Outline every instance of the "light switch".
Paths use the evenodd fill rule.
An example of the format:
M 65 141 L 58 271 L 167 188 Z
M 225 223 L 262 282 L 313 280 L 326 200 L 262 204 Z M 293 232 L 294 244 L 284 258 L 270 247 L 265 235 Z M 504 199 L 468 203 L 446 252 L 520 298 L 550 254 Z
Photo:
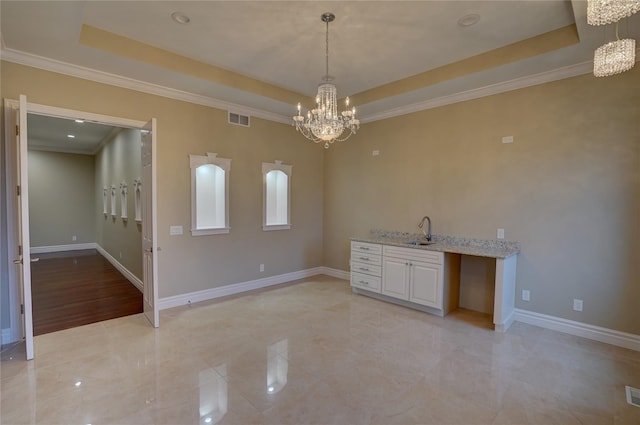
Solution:
M 514 140 L 513 136 L 506 136 L 502 138 L 502 143 L 505 144 L 509 144 L 514 142 Z
M 175 226 L 170 226 L 170 235 L 182 235 L 183 233 L 183 226 L 179 225 Z

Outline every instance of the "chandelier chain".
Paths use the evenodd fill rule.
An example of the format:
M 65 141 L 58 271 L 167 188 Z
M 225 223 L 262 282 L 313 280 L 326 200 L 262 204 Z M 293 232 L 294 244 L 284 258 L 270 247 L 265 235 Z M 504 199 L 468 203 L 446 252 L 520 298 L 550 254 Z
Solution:
M 326 24 L 326 52 L 325 50 L 326 56 L 326 72 L 325 77 L 328 82 L 329 76 L 329 22 L 327 19 Z

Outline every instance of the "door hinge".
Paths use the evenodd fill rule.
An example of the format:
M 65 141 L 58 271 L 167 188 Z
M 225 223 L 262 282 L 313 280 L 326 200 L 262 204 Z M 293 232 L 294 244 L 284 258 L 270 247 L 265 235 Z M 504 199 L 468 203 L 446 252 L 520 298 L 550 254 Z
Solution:
M 21 310 L 21 314 L 24 314 L 24 304 L 21 304 L 20 308 Z
M 21 256 L 22 256 L 22 245 L 18 245 L 18 255 Z
M 19 125 L 16 125 L 16 136 L 19 136 L 20 134 L 20 132 Z
M 18 197 L 21 196 L 21 190 L 19 184 L 17 187 L 17 195 Z

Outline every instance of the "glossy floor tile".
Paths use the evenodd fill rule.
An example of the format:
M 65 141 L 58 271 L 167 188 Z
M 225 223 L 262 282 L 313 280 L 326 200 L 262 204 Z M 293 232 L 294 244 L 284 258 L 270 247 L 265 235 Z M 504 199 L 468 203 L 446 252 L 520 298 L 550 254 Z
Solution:
M 352 294 L 346 281 L 318 276 L 298 283 L 234 298 L 161 311 L 161 328 L 152 329 L 141 314 L 39 336 L 35 340 L 35 361 L 25 362 L 22 345 L 3 349 L 1 366 L 1 424 L 495 424 L 640 424 L 640 409 L 625 403 L 625 384 L 640 388 L 640 353 L 518 323 L 504 335 L 491 331 L 489 316 L 461 310 L 442 318 Z

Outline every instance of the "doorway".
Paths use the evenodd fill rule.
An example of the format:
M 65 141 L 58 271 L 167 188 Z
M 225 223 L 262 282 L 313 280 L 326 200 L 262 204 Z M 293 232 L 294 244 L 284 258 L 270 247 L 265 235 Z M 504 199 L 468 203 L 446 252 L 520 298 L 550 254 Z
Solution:
M 40 260 L 31 263 L 34 336 L 68 328 L 142 312 L 142 254 L 141 235 L 142 227 L 137 186 L 141 176 L 141 131 L 77 119 L 69 119 L 29 113 L 27 117 L 28 133 L 29 224 L 31 258 Z M 104 205 L 104 190 L 117 190 L 116 196 Z
M 29 216 L 28 132 L 27 113 L 31 114 L 70 119 L 75 119 L 138 130 L 141 136 L 141 177 L 138 185 L 140 192 L 138 197 L 141 201 L 140 216 L 142 231 L 142 274 L 143 310 L 153 327 L 159 326 L 157 296 L 157 255 L 156 170 L 155 163 L 156 123 L 154 118 L 147 123 L 138 121 L 36 104 L 27 103 L 26 96 L 20 96 L 20 102 L 5 99 L 5 144 L 7 167 L 7 222 L 11 231 L 7 236 L 7 256 L 10 262 L 17 266 L 9 268 L 9 295 L 10 299 L 11 335 L 3 344 L 24 338 L 27 356 L 27 360 L 33 358 L 33 326 L 32 309 Z M 117 194 L 114 190 L 110 198 L 117 198 Z

